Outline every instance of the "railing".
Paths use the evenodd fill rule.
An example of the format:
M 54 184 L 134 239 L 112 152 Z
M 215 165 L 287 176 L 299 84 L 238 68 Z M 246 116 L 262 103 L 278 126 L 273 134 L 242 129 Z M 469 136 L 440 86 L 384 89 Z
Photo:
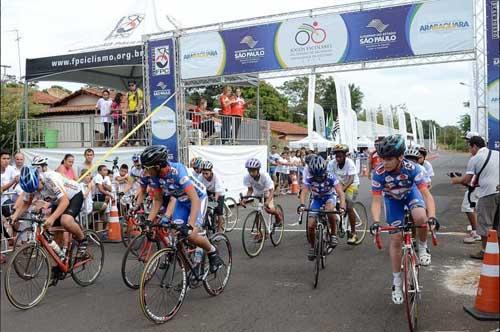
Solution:
M 62 118 L 56 119 L 46 118 L 22 119 L 18 120 L 17 125 L 17 135 L 20 148 L 57 148 L 92 147 L 109 146 L 113 145 L 123 138 L 126 133 L 137 125 L 143 119 L 143 115 L 128 114 L 119 122 L 106 124 L 102 123 L 100 116 L 75 116 L 72 118 Z M 144 128 L 140 128 L 135 134 L 130 137 L 126 143 L 128 145 L 136 145 L 145 146 L 149 142 L 150 124 L 148 123 Z
M 211 114 L 207 115 L 202 113 L 190 112 L 186 112 L 187 122 L 188 137 L 190 144 L 199 145 L 220 145 L 224 144 L 235 145 L 260 145 L 269 143 L 270 135 L 270 125 L 268 121 L 259 120 L 248 118 L 244 118 Z

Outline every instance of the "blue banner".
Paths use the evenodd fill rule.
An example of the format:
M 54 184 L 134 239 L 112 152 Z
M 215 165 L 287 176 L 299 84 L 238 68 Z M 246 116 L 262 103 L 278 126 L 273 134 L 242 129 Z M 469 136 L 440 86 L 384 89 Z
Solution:
M 500 92 L 500 58 L 499 39 L 500 29 L 498 12 L 499 10 L 499 0 L 486 0 L 487 34 L 487 64 L 488 106 L 488 147 L 493 149 L 500 150 L 500 141 L 499 106 L 500 100 L 499 96 Z
M 164 102 L 175 93 L 175 45 L 172 39 L 150 41 L 147 43 L 148 61 L 148 71 L 149 81 L 147 82 L 149 89 L 149 97 L 151 112 L 156 112 L 151 119 L 152 141 L 152 145 L 162 145 L 166 146 L 169 152 L 169 160 L 178 161 L 177 125 L 176 100 L 175 96 L 166 103 Z

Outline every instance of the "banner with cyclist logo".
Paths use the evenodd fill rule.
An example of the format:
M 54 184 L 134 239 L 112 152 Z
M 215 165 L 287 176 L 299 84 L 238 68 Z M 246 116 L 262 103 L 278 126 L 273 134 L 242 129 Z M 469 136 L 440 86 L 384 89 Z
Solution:
M 150 107 L 152 112 L 160 108 L 153 116 L 151 120 L 152 140 L 152 145 L 163 145 L 167 147 L 169 151 L 169 159 L 176 161 L 178 159 L 177 136 L 176 98 L 171 98 L 165 105 L 165 101 L 175 92 L 175 68 L 174 41 L 171 39 L 155 40 L 147 42 L 148 62 L 148 73 L 149 78 L 148 82 Z
M 500 40 L 500 27 L 499 18 L 500 0 L 486 0 L 487 34 L 487 62 L 488 104 L 488 147 L 493 149 L 500 150 L 500 112 L 499 108 L 500 100 L 500 51 L 499 46 Z
M 285 69 L 345 63 L 410 57 L 420 55 L 437 55 L 445 53 L 474 50 L 473 17 L 473 0 L 437 0 L 417 4 L 339 14 L 330 14 L 292 19 L 277 23 L 272 23 L 242 28 L 198 33 L 181 37 L 180 41 L 181 63 L 181 75 L 182 79 Z

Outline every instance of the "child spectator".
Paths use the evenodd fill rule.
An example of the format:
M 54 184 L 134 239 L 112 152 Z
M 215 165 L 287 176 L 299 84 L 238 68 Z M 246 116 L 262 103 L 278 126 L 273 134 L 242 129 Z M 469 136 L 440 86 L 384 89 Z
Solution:
M 114 128 L 114 143 L 116 144 L 118 141 L 119 129 L 121 128 L 125 128 L 125 125 L 123 123 L 125 119 L 123 118 L 121 104 L 122 94 L 118 92 L 115 96 L 111 105 L 111 115 L 113 120 Z
M 81 213 L 82 218 L 81 223 L 82 225 L 88 227 L 92 212 L 93 212 L 93 197 L 94 184 L 90 173 L 84 177 L 80 183 L 82 191 L 84 198 L 83 207 Z M 84 175 L 87 171 L 87 169 L 82 169 L 80 173 L 80 177 Z
M 108 176 L 108 168 L 104 165 L 98 165 L 98 172 L 94 178 L 95 187 L 93 201 L 94 199 L 94 211 L 98 211 L 101 219 L 102 219 L 96 230 L 102 230 L 101 222 L 107 222 L 108 218 L 107 210 L 113 197 L 112 194 L 111 180 Z

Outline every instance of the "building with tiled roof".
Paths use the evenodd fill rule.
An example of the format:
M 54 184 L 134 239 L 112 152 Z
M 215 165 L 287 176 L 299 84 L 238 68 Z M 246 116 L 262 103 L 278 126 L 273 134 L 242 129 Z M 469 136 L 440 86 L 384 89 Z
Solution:
M 270 125 L 271 135 L 275 138 L 279 139 L 285 143 L 302 139 L 307 137 L 307 128 L 299 126 L 298 124 L 280 121 L 269 121 Z

